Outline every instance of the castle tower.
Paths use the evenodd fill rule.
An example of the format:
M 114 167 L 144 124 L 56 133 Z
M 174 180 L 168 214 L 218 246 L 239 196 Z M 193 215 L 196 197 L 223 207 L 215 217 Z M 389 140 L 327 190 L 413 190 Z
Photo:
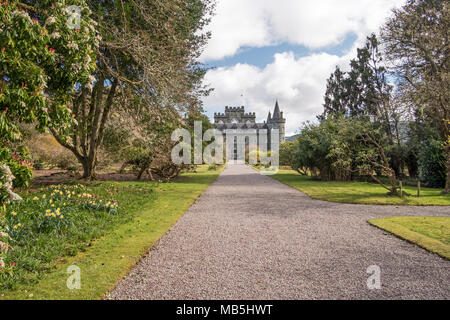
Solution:
M 284 142 L 285 142 L 285 125 L 286 119 L 283 118 L 283 112 L 280 111 L 279 105 L 277 100 L 276 102 L 273 115 L 272 117 L 269 110 L 268 123 L 268 125 L 270 129 L 279 129 L 280 140 L 280 144 Z

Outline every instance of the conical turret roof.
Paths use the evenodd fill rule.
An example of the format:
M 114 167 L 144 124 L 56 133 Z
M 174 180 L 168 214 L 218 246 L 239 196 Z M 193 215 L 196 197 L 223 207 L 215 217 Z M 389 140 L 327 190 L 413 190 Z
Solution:
M 273 118 L 276 119 L 281 118 L 281 114 L 279 106 L 278 101 L 276 101 L 274 112 L 273 114 Z

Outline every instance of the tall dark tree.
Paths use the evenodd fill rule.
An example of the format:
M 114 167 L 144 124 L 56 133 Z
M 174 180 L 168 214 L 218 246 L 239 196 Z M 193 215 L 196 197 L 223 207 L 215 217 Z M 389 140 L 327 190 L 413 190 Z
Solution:
M 347 83 L 346 78 L 346 73 L 341 71 L 337 65 L 334 73 L 332 73 L 327 81 L 327 86 L 325 95 L 324 100 L 324 110 L 323 117 L 334 115 L 347 113 L 347 91 L 348 91 L 346 87 Z

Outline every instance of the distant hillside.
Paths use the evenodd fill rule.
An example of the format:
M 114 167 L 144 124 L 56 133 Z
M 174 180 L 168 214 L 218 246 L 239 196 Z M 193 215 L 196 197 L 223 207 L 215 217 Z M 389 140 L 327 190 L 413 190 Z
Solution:
M 295 135 L 289 137 L 285 137 L 285 141 L 287 141 L 291 142 L 295 140 L 299 135 L 299 134 Z

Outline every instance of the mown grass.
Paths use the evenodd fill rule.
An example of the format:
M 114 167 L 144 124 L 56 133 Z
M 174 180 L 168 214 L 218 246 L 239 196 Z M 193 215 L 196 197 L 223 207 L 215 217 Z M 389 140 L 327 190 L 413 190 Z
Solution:
M 307 176 L 302 176 L 292 170 L 280 170 L 277 174 L 270 176 L 279 181 L 295 188 L 305 193 L 312 198 L 322 200 L 341 203 L 370 204 L 385 205 L 416 205 L 420 206 L 429 205 L 443 206 L 450 205 L 450 194 L 444 194 L 441 189 L 425 188 L 421 188 L 421 195 L 417 198 L 417 188 L 409 186 L 403 188 L 404 192 L 411 195 L 401 198 L 397 196 L 392 196 L 387 194 L 387 190 L 375 183 L 361 182 L 330 182 L 316 181 Z
M 422 247 L 441 256 L 450 260 L 450 217 L 389 217 L 385 218 L 370 220 L 369 223 L 375 226 L 394 234 L 399 237 Z
M 208 166 L 202 166 L 197 169 L 197 173 L 185 173 L 173 181 L 168 183 L 146 182 L 102 182 L 87 186 L 98 198 L 113 198 L 119 202 L 118 215 L 109 215 L 101 214 L 100 224 L 94 218 L 83 221 L 84 226 L 76 236 L 59 238 L 64 243 L 57 252 L 46 260 L 41 257 L 47 255 L 44 248 L 36 244 L 33 251 L 38 258 L 46 261 L 38 272 L 26 272 L 26 280 L 14 284 L 12 288 L 3 289 L 0 299 L 94 299 L 102 297 L 108 290 L 112 289 L 120 278 L 124 276 L 139 259 L 178 219 L 204 190 L 215 180 L 221 170 L 208 170 Z M 66 283 L 68 277 L 67 268 L 71 265 L 77 265 L 81 270 L 81 289 L 71 290 L 67 288 Z M 20 258 L 16 263 L 16 271 L 23 267 Z M 67 248 L 76 248 L 75 252 L 67 254 Z M 88 212 L 80 212 L 80 215 L 91 214 Z

